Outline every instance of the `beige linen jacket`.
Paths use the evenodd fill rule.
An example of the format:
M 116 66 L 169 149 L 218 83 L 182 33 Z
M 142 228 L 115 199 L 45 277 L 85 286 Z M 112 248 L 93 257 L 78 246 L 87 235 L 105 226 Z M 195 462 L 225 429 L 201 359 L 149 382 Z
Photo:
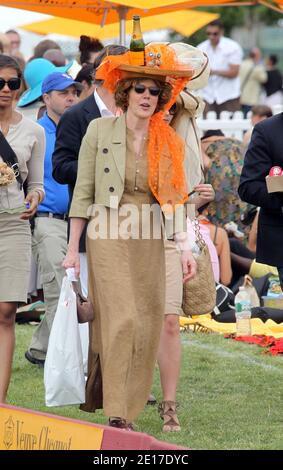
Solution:
M 113 117 L 96 119 L 91 122 L 83 139 L 79 155 L 77 180 L 73 196 L 70 213 L 70 217 L 90 218 L 93 203 L 112 208 L 117 208 L 122 196 L 124 189 L 126 150 L 126 129 L 125 114 L 120 117 Z
M 267 73 L 263 64 L 255 64 L 253 60 L 247 57 L 241 64 L 239 73 L 241 84 L 241 95 L 240 100 L 241 104 L 246 105 L 253 106 L 259 104 L 261 95 L 262 88 L 262 84 L 267 81 Z
M 79 155 L 77 180 L 74 192 L 69 216 L 88 219 L 94 213 L 93 204 L 100 205 L 114 209 L 118 208 L 124 191 L 126 156 L 126 114 L 119 117 L 100 118 L 91 121 L 82 142 Z M 179 206 L 175 213 L 174 217 L 165 217 L 165 223 L 166 237 L 171 238 L 175 232 L 186 231 L 186 216 L 184 206 Z

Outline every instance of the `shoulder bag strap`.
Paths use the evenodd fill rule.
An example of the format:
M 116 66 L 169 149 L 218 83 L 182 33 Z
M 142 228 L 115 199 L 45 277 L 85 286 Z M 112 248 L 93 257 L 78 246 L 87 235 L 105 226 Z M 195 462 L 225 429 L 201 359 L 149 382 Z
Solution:
M 0 132 L 0 153 L 2 158 L 4 162 L 12 168 L 15 174 L 15 176 L 20 186 L 21 190 L 23 186 L 23 181 L 20 174 L 18 162 L 18 159 L 14 151 L 11 147 L 10 145 L 1 131 Z
M 199 220 L 196 218 L 195 218 L 191 221 L 192 223 L 192 224 L 196 240 L 196 243 L 200 250 L 201 252 L 203 249 L 206 245 L 206 243 L 202 236 L 201 231 Z

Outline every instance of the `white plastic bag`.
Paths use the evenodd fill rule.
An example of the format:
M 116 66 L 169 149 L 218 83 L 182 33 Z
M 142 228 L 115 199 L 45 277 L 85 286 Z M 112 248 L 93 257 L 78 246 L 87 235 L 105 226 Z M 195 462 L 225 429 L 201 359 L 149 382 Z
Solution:
M 85 375 L 88 373 L 88 362 L 89 340 L 89 323 L 82 323 L 84 324 L 79 324 L 79 328 L 82 348 L 84 368 Z M 87 258 L 86 253 L 80 253 L 80 278 L 82 293 L 85 298 L 88 298 L 88 273 Z
M 87 376 L 88 370 L 88 360 L 89 338 L 89 323 L 80 323 L 79 328 L 80 338 L 82 350 L 84 372 Z M 88 284 L 87 267 L 87 261 L 86 254 L 80 254 L 80 266 L 81 264 L 80 277 L 81 287 L 83 296 L 86 298 L 88 297 L 87 284 Z M 74 268 L 66 268 L 66 274 L 70 282 L 77 281 L 77 277 L 76 277 Z
M 45 362 L 44 373 L 45 396 L 46 406 L 60 406 L 85 403 L 85 382 L 83 366 L 83 360 L 81 343 L 77 318 L 76 303 L 76 297 L 71 284 L 67 277 L 64 277 L 57 309 L 50 335 L 48 349 Z
M 89 339 L 89 324 L 87 323 L 81 323 L 83 324 L 79 324 L 79 328 L 80 338 L 82 350 L 83 362 L 84 374 L 87 375 L 88 371 L 88 359 Z

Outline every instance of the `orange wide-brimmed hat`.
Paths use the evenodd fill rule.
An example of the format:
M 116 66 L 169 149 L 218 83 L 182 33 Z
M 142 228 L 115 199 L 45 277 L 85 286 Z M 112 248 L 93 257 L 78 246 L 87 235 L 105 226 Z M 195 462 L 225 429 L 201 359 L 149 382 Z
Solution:
M 170 77 L 179 78 L 186 78 L 187 81 L 194 76 L 194 69 L 190 64 L 184 63 L 178 57 L 173 48 L 167 43 L 151 43 L 145 47 L 144 56 L 144 65 L 136 65 L 134 56 L 135 52 L 129 51 L 121 55 L 112 56 L 108 54 L 96 70 L 96 79 L 104 81 L 104 86 L 108 89 L 113 92 L 115 89 L 117 81 L 124 78 L 152 78 L 156 80 L 164 81 Z

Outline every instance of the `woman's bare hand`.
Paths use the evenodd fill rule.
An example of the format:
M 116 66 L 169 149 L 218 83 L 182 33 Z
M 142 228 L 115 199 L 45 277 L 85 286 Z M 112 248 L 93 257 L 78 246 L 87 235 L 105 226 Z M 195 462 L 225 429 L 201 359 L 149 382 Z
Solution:
M 203 183 L 199 184 L 193 188 L 196 193 L 198 193 L 198 195 L 194 198 L 193 202 L 195 203 L 197 209 L 210 202 L 213 201 L 215 197 L 215 193 L 213 188 L 211 184 L 210 184 Z
M 80 272 L 80 260 L 79 253 L 80 252 L 69 249 L 68 250 L 66 256 L 62 264 L 65 269 L 72 268 L 76 269 L 75 270 L 75 274 L 76 278 L 79 278 Z
M 183 281 L 184 283 L 195 277 L 197 270 L 197 264 L 190 249 L 185 251 L 182 251 L 181 255 L 181 259 L 183 272 Z
M 37 210 L 40 198 L 39 194 L 37 191 L 33 191 L 29 193 L 28 193 L 25 199 L 26 209 L 21 215 L 20 218 L 24 220 L 27 220 L 34 216 Z

